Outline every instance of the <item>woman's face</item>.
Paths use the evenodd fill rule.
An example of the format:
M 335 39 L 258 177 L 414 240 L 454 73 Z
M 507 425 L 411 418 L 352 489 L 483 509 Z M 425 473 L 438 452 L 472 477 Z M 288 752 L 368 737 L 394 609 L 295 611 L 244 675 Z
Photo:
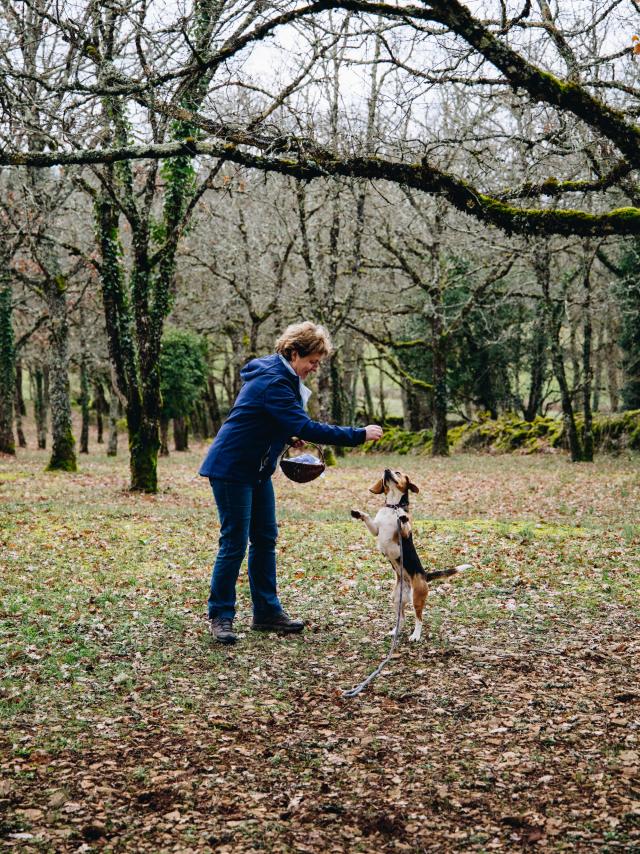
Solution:
M 291 358 L 290 363 L 297 375 L 304 381 L 309 374 L 314 372 L 317 370 L 322 359 L 321 355 L 317 353 L 313 353 L 306 356 L 300 356 L 297 352 L 293 351 Z

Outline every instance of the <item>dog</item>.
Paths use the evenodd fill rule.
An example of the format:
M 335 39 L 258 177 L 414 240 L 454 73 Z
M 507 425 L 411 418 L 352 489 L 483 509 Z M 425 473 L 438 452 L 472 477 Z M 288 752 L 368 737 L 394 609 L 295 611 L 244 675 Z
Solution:
M 399 608 L 401 564 L 403 569 L 403 597 L 398 632 L 402 627 L 405 617 L 405 609 L 411 596 L 416 622 L 410 640 L 416 642 L 421 639 L 424 607 L 428 593 L 428 581 L 438 578 L 448 577 L 471 567 L 467 563 L 451 569 L 425 572 L 413 542 L 409 508 L 409 492 L 419 493 L 419 489 L 404 472 L 385 469 L 382 478 L 369 488 L 372 493 L 385 495 L 385 503 L 373 520 L 368 514 L 356 509 L 351 510 L 352 517 L 363 521 L 373 536 L 377 537 L 378 547 L 390 562 L 397 577 L 393 597 L 396 615 Z M 401 544 L 398 535 L 399 528 L 402 539 Z M 395 635 L 395 627 L 390 634 Z

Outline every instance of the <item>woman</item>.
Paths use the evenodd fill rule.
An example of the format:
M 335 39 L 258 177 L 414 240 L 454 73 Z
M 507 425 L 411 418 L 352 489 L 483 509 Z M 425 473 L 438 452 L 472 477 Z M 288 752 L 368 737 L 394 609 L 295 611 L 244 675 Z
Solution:
M 199 473 L 210 479 L 219 515 L 221 528 L 218 553 L 213 571 L 208 605 L 211 634 L 220 643 L 233 644 L 237 639 L 233 629 L 238 574 L 249 541 L 248 575 L 253 606 L 252 630 L 297 633 L 303 631 L 304 623 L 290 618 L 283 610 L 277 594 L 275 545 L 277 536 L 274 493 L 271 479 L 282 451 L 292 437 L 322 444 L 355 446 L 369 440 L 378 440 L 382 435 L 381 427 L 372 425 L 362 428 L 336 426 L 312 421 L 304 410 L 310 393 L 302 381 L 318 369 L 321 360 L 331 353 L 331 344 L 325 329 L 308 321 L 289 326 L 277 341 L 275 354 L 252 360 L 241 371 L 243 386 L 226 420 L 208 451 Z

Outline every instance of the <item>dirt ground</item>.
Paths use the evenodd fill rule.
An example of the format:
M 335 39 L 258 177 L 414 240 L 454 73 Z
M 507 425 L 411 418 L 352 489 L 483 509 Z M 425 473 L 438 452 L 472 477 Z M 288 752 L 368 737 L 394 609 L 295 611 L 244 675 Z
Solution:
M 295 485 L 278 476 L 280 590 L 286 609 L 309 622 L 303 636 L 286 638 L 250 632 L 250 603 L 245 569 L 239 582 L 236 647 L 217 646 L 207 633 L 205 601 L 219 531 L 209 487 L 196 473 L 203 446 L 162 461 L 158 496 L 128 494 L 126 457 L 110 459 L 94 445 L 75 476 L 46 474 L 46 452 L 26 451 L 0 461 L 0 764 L 0 851 L 281 852 L 640 851 L 640 477 L 639 456 L 602 457 L 593 465 L 573 465 L 563 456 L 457 456 L 447 459 L 348 456 L 313 485 Z M 378 680 L 355 700 L 340 693 L 363 679 L 386 654 L 392 622 L 392 575 L 363 525 L 349 518 L 351 506 L 374 511 L 381 501 L 366 489 L 389 463 L 410 472 L 422 491 L 413 501 L 415 542 L 426 566 L 440 569 L 467 561 L 474 568 L 432 588 L 422 643 L 410 644 L 411 617 L 396 656 Z

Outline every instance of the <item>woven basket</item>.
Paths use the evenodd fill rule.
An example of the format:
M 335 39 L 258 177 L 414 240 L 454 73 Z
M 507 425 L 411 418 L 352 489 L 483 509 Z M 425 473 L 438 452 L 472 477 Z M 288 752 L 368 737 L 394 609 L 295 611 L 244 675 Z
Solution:
M 287 458 L 287 454 L 293 449 L 290 444 L 285 450 L 280 461 L 280 467 L 286 477 L 295 482 L 300 483 L 307 483 L 319 477 L 325 470 L 326 466 L 324 458 L 324 454 L 321 447 L 317 445 L 313 445 L 317 450 L 320 458 L 320 462 L 315 464 L 311 463 L 301 463 Z

